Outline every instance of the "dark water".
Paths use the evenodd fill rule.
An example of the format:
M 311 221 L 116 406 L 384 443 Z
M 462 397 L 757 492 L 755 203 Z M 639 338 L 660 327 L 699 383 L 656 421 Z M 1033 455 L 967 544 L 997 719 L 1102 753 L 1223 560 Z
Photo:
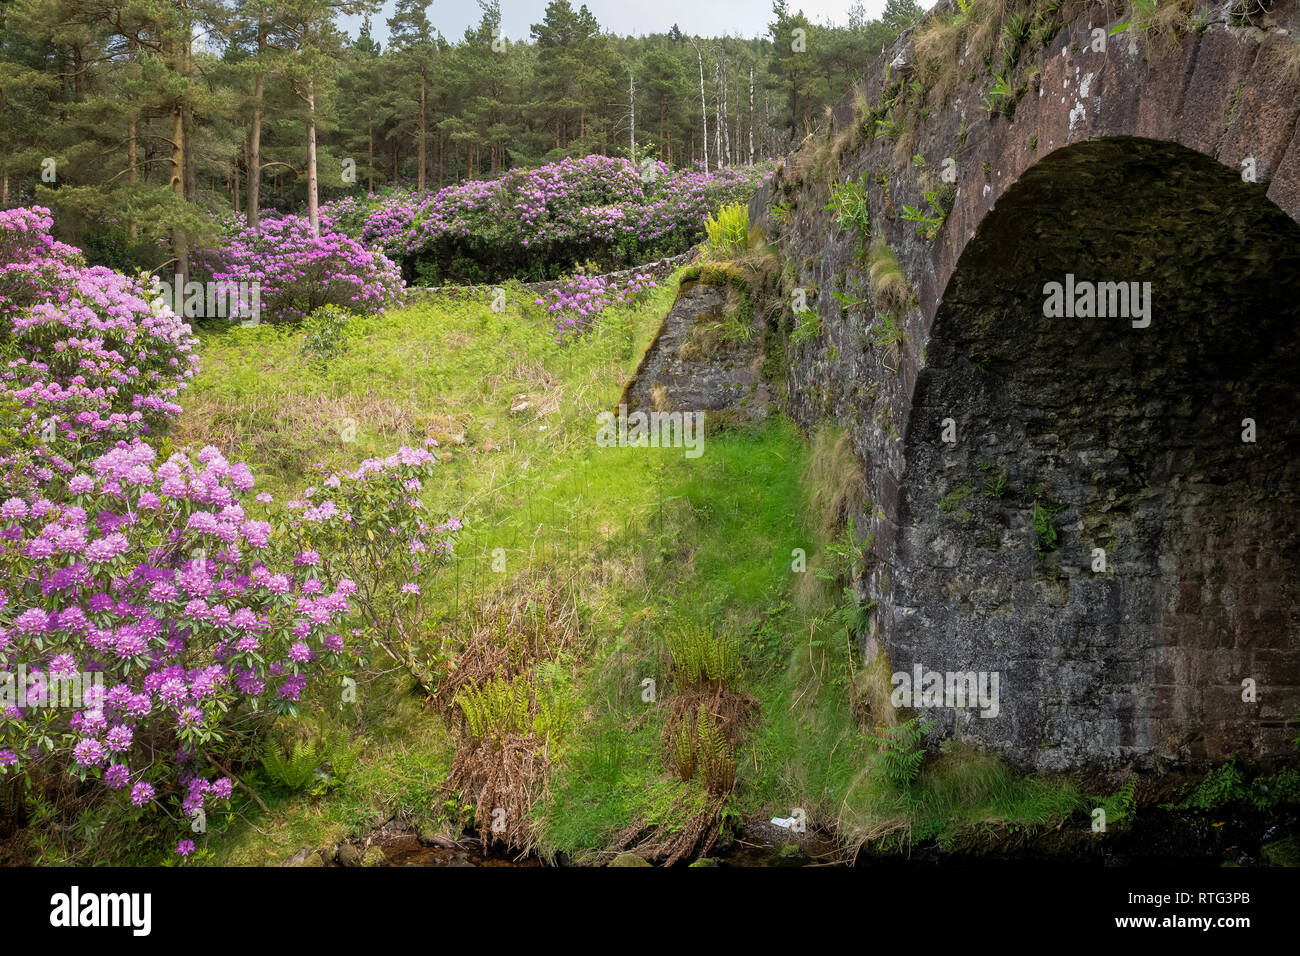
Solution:
M 762 821 L 748 823 L 728 848 L 713 851 L 711 865 L 722 867 L 926 866 L 996 862 L 1110 865 L 1177 864 L 1194 868 L 1268 865 L 1261 847 L 1300 832 L 1300 822 L 1293 813 L 1244 812 L 1202 813 L 1151 811 L 1136 818 L 1130 828 L 1104 835 L 1093 834 L 1088 823 L 1075 823 L 1035 833 L 994 832 L 980 844 L 961 847 L 914 846 L 904 853 L 885 855 L 854 854 L 838 845 L 832 833 L 817 831 L 797 835 Z M 521 855 L 490 846 L 485 855 L 479 841 L 469 836 L 451 845 L 429 845 L 414 833 L 386 828 L 373 836 L 393 866 L 546 866 L 536 855 Z

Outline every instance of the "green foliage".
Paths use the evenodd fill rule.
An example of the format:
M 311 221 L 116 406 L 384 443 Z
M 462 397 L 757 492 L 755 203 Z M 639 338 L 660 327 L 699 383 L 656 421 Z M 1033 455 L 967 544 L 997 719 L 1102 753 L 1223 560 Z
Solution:
M 455 702 L 462 710 L 470 735 L 477 740 L 492 737 L 499 742 L 510 734 L 529 735 L 532 730 L 531 695 L 530 681 L 526 675 L 519 675 L 508 681 L 498 677 L 487 681 L 483 686 L 471 685 L 459 693 Z
M 868 269 L 873 294 L 877 297 L 878 304 L 885 306 L 892 311 L 901 311 L 906 308 L 910 294 L 910 283 L 895 252 L 881 235 L 872 240 L 869 252 Z
M 906 339 L 906 333 L 897 324 L 893 314 L 878 314 L 877 323 L 874 327 L 874 341 L 877 346 L 888 353 L 896 355 L 899 348 Z
M 733 748 L 705 704 L 699 704 L 695 711 L 684 713 L 669 730 L 669 757 L 673 770 L 682 782 L 688 782 L 698 773 L 703 779 L 708 792 L 717 795 L 727 794 L 734 787 L 737 768 Z
M 913 716 L 906 721 L 891 728 L 884 729 L 875 734 L 868 734 L 868 740 L 880 749 L 875 763 L 894 787 L 901 791 L 909 790 L 918 777 L 925 756 L 924 737 L 933 725 L 931 721 L 924 721 L 918 716 Z
M 813 626 L 808 643 L 814 652 L 825 647 L 836 653 L 847 652 L 842 659 L 846 666 L 836 669 L 828 685 L 845 688 L 853 683 L 856 669 L 856 640 L 867 629 L 876 601 L 861 602 L 853 585 L 868 563 L 874 534 L 860 541 L 854 517 L 850 514 L 841 533 L 827 542 L 825 548 L 826 560 L 824 565 L 814 569 L 818 578 L 838 588 L 839 598 L 828 613 Z
M 791 344 L 798 344 L 818 338 L 822 331 L 822 321 L 819 313 L 815 310 L 809 309 L 799 314 L 797 323 L 790 336 Z
M 472 684 L 458 692 L 454 702 L 461 710 L 470 736 L 477 741 L 490 741 L 501 747 L 509 736 L 538 736 L 549 744 L 561 743 L 576 711 L 576 702 L 564 671 L 553 664 L 539 666 L 537 674 L 529 673 L 519 674 L 508 680 L 496 676 L 480 685 Z
M 986 472 L 984 483 L 984 496 L 996 500 L 1004 497 L 1007 487 L 1007 478 L 999 472 L 993 469 L 991 465 L 985 463 L 980 466 L 981 470 Z
M 1157 12 L 1160 5 L 1159 0 L 1130 0 L 1130 15 L 1132 19 L 1120 22 L 1111 27 L 1108 35 L 1113 36 L 1135 26 L 1140 30 L 1147 30 L 1151 25 L 1151 21 Z
M 316 309 L 304 320 L 302 327 L 303 336 L 302 355 L 310 360 L 323 363 L 335 358 L 345 352 L 348 347 L 348 325 L 354 317 L 353 313 L 334 305 L 327 305 Z
M 1054 550 L 1059 547 L 1058 536 L 1053 521 L 1053 512 L 1035 502 L 1033 506 L 1033 521 L 1039 553 Z
M 282 749 L 281 745 L 268 746 L 261 759 L 261 765 L 273 782 L 291 791 L 303 790 L 312 780 L 323 759 L 323 754 L 318 742 L 300 738 Z
M 749 231 L 748 207 L 746 203 L 739 202 L 722 207 L 719 211 L 716 218 L 710 214 L 706 221 L 707 242 L 704 255 L 713 260 L 727 260 L 735 258 L 743 254 L 747 248 Z
M 1136 787 L 1139 779 L 1137 774 L 1132 774 L 1115 793 L 1098 801 L 1100 808 L 1104 810 L 1106 826 L 1110 827 L 1130 819 L 1136 810 Z
M 834 211 L 836 222 L 842 231 L 854 230 L 858 236 L 857 253 L 861 259 L 868 247 L 871 237 L 871 222 L 868 196 L 867 175 L 864 171 L 859 182 L 848 180 L 831 186 L 830 199 L 825 208 Z
M 706 788 L 711 794 L 720 795 L 730 792 L 734 786 L 737 767 L 733 749 L 716 721 L 702 703 L 696 718 L 696 742 L 697 762 L 705 781 Z
M 969 482 L 962 482 L 953 487 L 948 493 L 941 498 L 939 505 L 942 513 L 950 513 L 958 505 L 974 495 L 974 488 Z
M 730 636 L 716 631 L 710 626 L 687 623 L 671 629 L 665 639 L 673 663 L 674 673 L 687 684 L 694 685 L 706 683 L 731 684 L 740 676 L 740 656 L 737 642 Z
M 955 200 L 955 189 L 949 184 L 944 184 L 935 189 L 929 190 L 924 193 L 928 209 L 923 211 L 918 207 L 904 204 L 902 216 L 903 220 L 917 223 L 916 232 L 929 241 L 933 241 L 942 227 Z
M 316 779 L 320 770 L 324 785 L 321 789 L 343 783 L 351 774 L 363 748 L 362 742 L 353 744 L 347 731 L 341 728 L 327 729 L 318 726 L 301 736 L 268 742 L 260 761 L 262 768 L 273 783 L 292 792 L 304 790 Z M 330 767 L 327 774 L 322 771 L 324 766 Z

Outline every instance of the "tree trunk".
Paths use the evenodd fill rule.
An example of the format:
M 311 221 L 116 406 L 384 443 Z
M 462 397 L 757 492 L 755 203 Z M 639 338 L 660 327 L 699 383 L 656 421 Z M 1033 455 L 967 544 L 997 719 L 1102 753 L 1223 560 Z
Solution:
M 749 74 L 749 124 L 748 135 L 749 141 L 748 145 L 749 159 L 751 165 L 755 162 L 754 151 L 753 129 L 754 111 L 754 69 L 751 63 Z
M 716 160 L 716 168 L 720 170 L 723 164 L 722 147 L 721 112 L 721 93 L 719 77 L 720 73 L 720 64 L 715 62 L 715 118 L 714 141 Z
M 258 228 L 259 220 L 261 165 L 261 152 L 260 145 L 265 78 L 263 73 L 259 72 L 255 80 L 254 105 L 249 137 L 249 148 L 247 202 L 247 215 L 248 225 L 254 229 Z M 263 54 L 265 45 L 265 31 L 259 23 L 257 42 L 259 63 Z
M 311 232 L 314 237 L 320 237 L 316 129 L 314 81 L 309 78 L 307 88 L 308 122 L 307 131 L 308 135 L 307 152 L 307 195 L 308 215 Z
M 699 70 L 701 105 L 702 124 L 703 128 L 702 135 L 704 170 L 708 171 L 708 141 L 707 108 L 705 97 L 704 76 L 702 58 L 702 53 L 697 45 L 691 41 L 696 48 Z
M 138 177 L 137 168 L 137 120 L 134 110 L 135 94 L 131 92 L 128 96 L 128 181 L 134 186 L 137 182 Z M 133 244 L 138 238 L 138 224 L 132 219 L 128 224 L 128 235 Z M 129 42 L 129 62 L 134 62 L 137 56 L 135 39 L 131 38 Z
M 426 87 L 425 77 L 422 72 L 420 83 L 420 110 L 418 127 L 419 131 L 419 138 L 417 146 L 417 160 L 418 164 L 417 181 L 417 191 L 422 195 L 426 190 L 427 183 L 426 176 L 427 128 Z
M 722 82 L 722 103 L 723 133 L 725 146 L 724 152 L 728 165 L 734 161 L 732 153 L 728 104 L 728 80 L 726 67 L 722 64 L 721 68 Z
M 184 200 L 184 109 L 179 103 L 172 107 L 170 121 L 171 147 L 169 184 L 173 195 L 179 199 Z M 183 294 L 184 283 L 189 273 L 189 261 L 187 241 L 184 232 L 179 227 L 173 226 L 171 233 L 172 250 L 175 261 L 175 288 L 179 294 Z

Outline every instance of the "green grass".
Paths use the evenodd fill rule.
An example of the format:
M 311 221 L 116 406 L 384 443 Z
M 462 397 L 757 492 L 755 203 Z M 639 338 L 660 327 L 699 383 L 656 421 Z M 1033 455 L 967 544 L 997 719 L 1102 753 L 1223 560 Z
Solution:
M 741 733 L 734 809 L 766 817 L 802 807 L 811 821 L 839 825 L 851 841 L 884 826 L 888 832 L 946 834 L 963 821 L 1056 819 L 1069 806 L 1068 794 L 1019 782 L 993 758 L 978 757 L 984 783 L 960 782 L 963 770 L 925 767 L 910 793 L 900 796 L 867 771 L 874 757 L 867 724 L 894 724 L 879 696 L 886 660 L 864 672 L 843 626 L 841 526 L 861 495 L 860 466 L 840 432 L 822 432 L 812 444 L 779 414 L 762 425 L 706 431 L 703 456 L 687 460 L 682 449 L 600 448 L 595 414 L 613 407 L 672 301 L 674 280 L 639 304 L 609 311 L 593 334 L 566 347 L 554 344 L 546 316 L 519 287 L 509 286 L 505 313 L 492 313 L 488 298 L 441 299 L 348 325 L 347 347 L 331 358 L 304 352 L 298 334 L 270 327 L 203 331 L 203 370 L 190 391 L 174 444 L 216 444 L 255 469 L 259 490 L 294 495 L 313 479 L 315 462 L 336 469 L 432 436 L 440 442 L 439 480 L 425 487 L 430 503 L 460 516 L 466 525 L 454 559 L 443 571 L 426 620 L 427 655 L 436 660 L 445 637 L 464 627 L 473 600 L 538 571 L 560 577 L 578 596 L 584 624 L 581 639 L 554 664 L 571 680 L 577 708 L 546 791 L 533 808 L 537 848 L 544 856 L 596 861 L 618 832 L 636 822 L 678 829 L 707 801 L 699 780 L 681 784 L 664 759 L 662 740 L 673 682 L 665 633 L 669 626 L 706 627 L 731 636 L 741 659 L 736 689 L 756 698 L 759 716 Z M 469 819 L 461 800 L 443 787 L 458 738 L 425 702 L 426 691 L 400 671 L 362 681 L 356 706 L 328 718 L 364 745 L 355 767 L 343 783 L 288 793 L 255 768 L 243 776 L 270 807 L 267 815 L 239 791 L 233 821 L 215 821 L 207 861 L 228 865 L 281 863 L 299 850 L 362 834 L 395 815 L 425 829 L 453 833 Z M 647 679 L 658 689 L 654 703 L 642 699 Z M 340 435 L 341 419 L 353 419 L 349 442 Z M 796 569 L 796 548 L 806 554 L 806 570 Z

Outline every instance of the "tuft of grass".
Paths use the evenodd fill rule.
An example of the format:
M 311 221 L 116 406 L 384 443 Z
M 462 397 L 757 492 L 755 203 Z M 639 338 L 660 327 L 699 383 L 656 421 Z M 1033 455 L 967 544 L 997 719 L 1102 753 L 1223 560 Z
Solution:
M 906 309 L 911 293 L 911 284 L 893 249 L 881 235 L 872 240 L 869 251 L 868 268 L 872 291 L 878 303 L 890 311 L 901 311 Z
M 855 451 L 849 431 L 824 422 L 814 430 L 810 454 L 801 478 L 807 498 L 811 523 L 823 540 L 828 540 L 844 525 L 855 508 L 869 509 L 864 468 Z

